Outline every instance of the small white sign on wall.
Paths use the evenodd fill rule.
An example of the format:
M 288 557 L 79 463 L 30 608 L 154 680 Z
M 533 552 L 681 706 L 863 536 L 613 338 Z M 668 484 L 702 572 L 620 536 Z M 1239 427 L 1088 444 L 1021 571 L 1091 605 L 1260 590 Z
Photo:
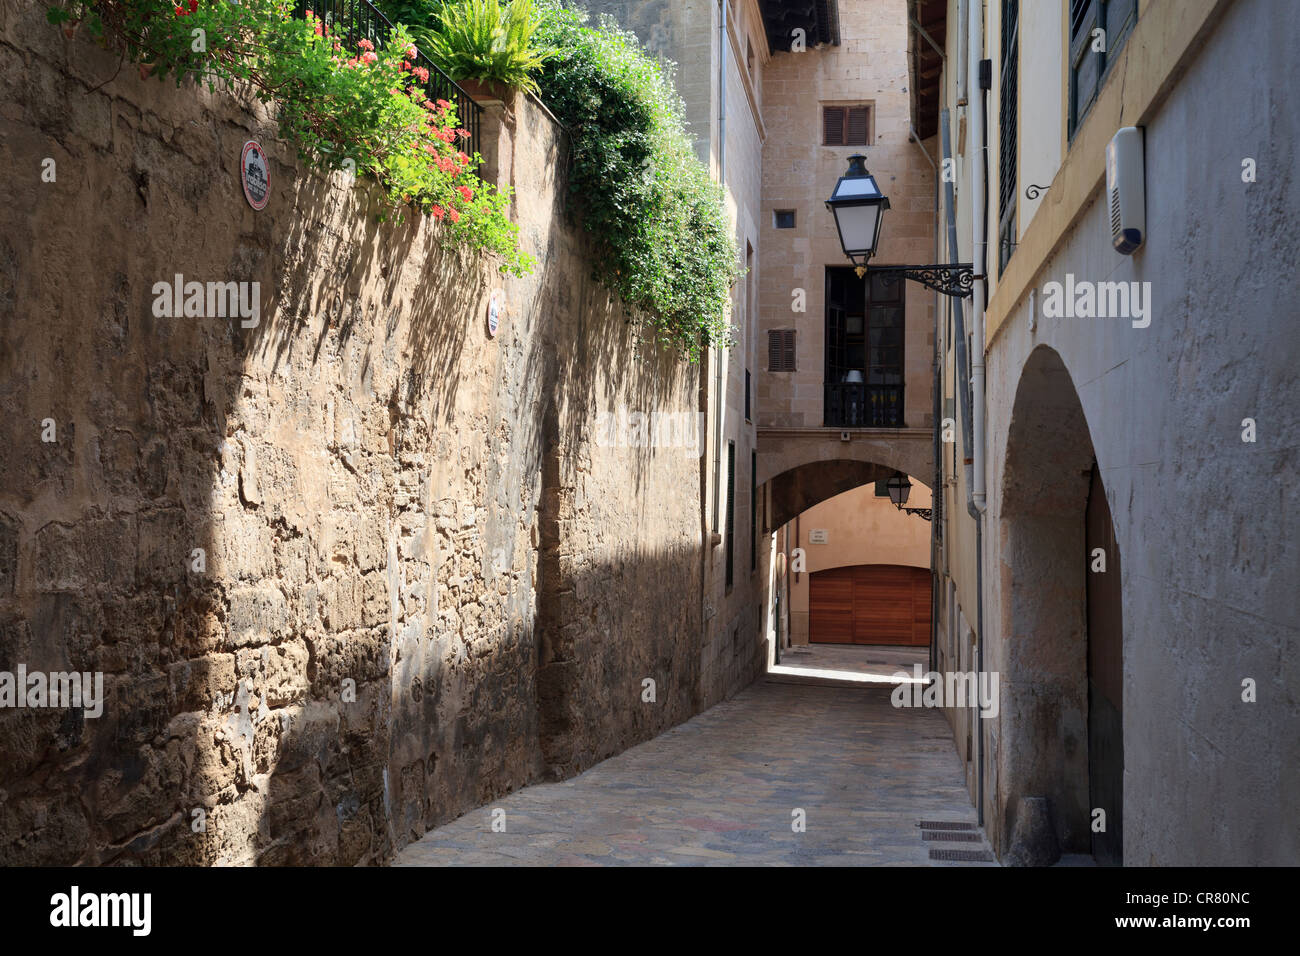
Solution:
M 827 533 L 827 529 L 810 529 L 809 534 L 809 543 L 814 544 L 826 544 L 828 539 Z

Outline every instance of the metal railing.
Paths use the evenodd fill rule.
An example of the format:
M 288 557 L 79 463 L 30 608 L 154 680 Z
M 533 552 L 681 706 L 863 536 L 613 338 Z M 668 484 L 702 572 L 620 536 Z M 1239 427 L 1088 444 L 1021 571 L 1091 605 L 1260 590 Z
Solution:
M 824 401 L 824 427 L 867 427 L 900 428 L 905 427 L 903 412 L 904 387 L 900 385 L 881 385 L 850 383 L 826 383 Z
M 296 0 L 293 14 L 294 18 L 305 19 L 308 9 L 329 28 L 330 35 L 339 40 L 352 54 L 356 54 L 358 42 L 364 39 L 371 41 L 377 47 L 388 39 L 394 29 L 392 22 L 368 0 Z M 472 155 L 479 150 L 482 108 L 453 80 L 422 53 L 418 52 L 413 64 L 428 69 L 428 81 L 423 84 L 424 93 L 432 100 L 444 99 L 454 104 L 460 127 L 470 131 L 466 152 Z

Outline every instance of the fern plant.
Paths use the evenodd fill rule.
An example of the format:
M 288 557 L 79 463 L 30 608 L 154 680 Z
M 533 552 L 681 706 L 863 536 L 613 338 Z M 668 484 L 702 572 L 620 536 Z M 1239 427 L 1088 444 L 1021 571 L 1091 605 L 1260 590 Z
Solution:
M 531 0 L 443 0 L 432 25 L 414 31 L 421 50 L 455 80 L 469 79 L 487 83 L 493 82 L 535 93 L 539 90 L 532 74 L 558 51 L 551 48 L 536 46 L 534 40 L 541 22 L 538 11 Z

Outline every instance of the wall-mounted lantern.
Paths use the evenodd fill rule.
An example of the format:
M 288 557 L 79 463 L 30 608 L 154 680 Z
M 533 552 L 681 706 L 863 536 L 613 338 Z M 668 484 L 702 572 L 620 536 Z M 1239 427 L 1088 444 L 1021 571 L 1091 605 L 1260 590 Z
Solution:
M 897 509 L 911 515 L 917 515 L 928 521 L 932 520 L 932 509 L 912 508 L 904 507 L 910 495 L 911 483 L 908 477 L 897 471 L 886 482 L 886 487 L 890 499 Z
M 882 194 L 875 179 L 866 168 L 864 154 L 855 154 L 849 157 L 849 169 L 839 179 L 826 205 L 834 215 L 843 252 L 855 264 L 858 276 L 879 276 L 888 284 L 905 278 L 917 281 L 942 294 L 957 297 L 970 296 L 975 277 L 971 263 L 921 265 L 917 266 L 869 266 L 869 261 L 876 253 L 884 211 L 890 208 L 889 198 Z

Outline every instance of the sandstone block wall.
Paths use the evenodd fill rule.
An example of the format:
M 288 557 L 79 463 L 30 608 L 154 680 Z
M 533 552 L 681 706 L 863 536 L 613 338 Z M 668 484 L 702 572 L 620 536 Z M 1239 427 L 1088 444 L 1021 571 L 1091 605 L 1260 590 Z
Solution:
M 427 829 L 537 778 L 572 773 L 687 718 L 702 706 L 700 459 L 677 448 L 601 447 L 593 426 L 602 410 L 697 413 L 698 370 L 636 342 L 633 325 L 592 276 L 586 249 L 565 208 L 564 141 L 546 112 L 525 99 L 487 118 L 483 149 L 497 175 L 516 186 L 515 215 L 538 270 L 506 282 L 482 261 L 442 248 L 436 224 L 379 222 L 371 189 L 306 171 L 277 137 L 270 115 L 242 95 L 143 81 L 113 55 L 47 26 L 36 8 L 7 13 L 0 29 L 0 161 L 13 173 L 0 234 L 0 669 L 102 671 L 106 702 L 98 719 L 74 709 L 0 709 L 0 863 L 379 863 Z M 179 274 L 187 281 L 260 283 L 260 321 L 155 317 L 152 287 Z M 258 139 L 270 152 L 272 198 L 255 213 L 239 191 L 238 159 L 245 140 Z M 485 309 L 494 288 L 505 294 L 501 331 L 489 337 Z M 655 703 L 643 702 L 643 679 L 656 680 Z M 41 441 L 45 420 L 53 419 L 57 440 Z

